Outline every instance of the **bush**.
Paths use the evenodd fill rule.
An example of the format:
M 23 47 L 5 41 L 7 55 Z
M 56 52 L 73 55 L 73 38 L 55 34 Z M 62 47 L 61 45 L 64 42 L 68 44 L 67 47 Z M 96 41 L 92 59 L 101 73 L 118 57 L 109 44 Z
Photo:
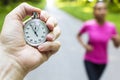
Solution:
M 117 4 L 109 4 L 108 6 L 108 10 L 113 13 L 120 13 L 120 9 Z

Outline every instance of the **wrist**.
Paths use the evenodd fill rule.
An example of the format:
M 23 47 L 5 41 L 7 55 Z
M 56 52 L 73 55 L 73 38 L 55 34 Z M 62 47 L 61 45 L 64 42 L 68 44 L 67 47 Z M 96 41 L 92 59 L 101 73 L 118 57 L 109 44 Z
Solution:
M 22 70 L 22 68 L 16 60 L 15 61 L 13 57 L 12 59 L 12 55 L 10 55 L 10 54 L 5 52 L 1 47 L 0 45 L 0 80 L 23 80 L 23 78 L 24 78 L 26 74 L 24 70 L 23 68 Z
M 86 50 L 87 47 L 87 44 L 83 44 L 83 46 Z

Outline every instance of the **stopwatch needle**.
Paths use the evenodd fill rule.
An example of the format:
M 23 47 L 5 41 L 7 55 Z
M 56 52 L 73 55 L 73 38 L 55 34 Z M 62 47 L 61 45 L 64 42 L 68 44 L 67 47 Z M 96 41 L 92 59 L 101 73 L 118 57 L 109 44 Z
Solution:
M 38 35 L 36 31 L 36 27 L 35 26 L 33 27 L 31 26 L 32 29 L 35 35 L 38 37 Z
M 34 32 L 38 38 L 37 29 L 35 25 L 34 30 Z
M 38 38 L 38 35 L 36 31 L 34 31 L 35 34 Z

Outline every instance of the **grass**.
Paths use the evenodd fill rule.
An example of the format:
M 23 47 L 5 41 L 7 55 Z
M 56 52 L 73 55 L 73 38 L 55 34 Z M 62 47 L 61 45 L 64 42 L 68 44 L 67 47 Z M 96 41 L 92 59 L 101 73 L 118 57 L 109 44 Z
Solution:
M 92 15 L 93 9 L 92 11 L 93 6 L 90 5 L 78 4 L 74 2 L 66 2 L 62 3 L 64 2 L 60 2 L 56 4 L 58 5 L 57 6 L 61 9 L 65 11 L 79 19 L 85 21 L 93 18 L 93 13 Z M 119 33 L 120 33 L 120 19 L 119 21 L 120 17 L 120 13 L 112 13 L 108 12 L 107 19 L 107 20 L 112 22 L 115 23 L 116 26 Z
M 0 6 L 0 19 L 1 17 L 0 22 L 0 31 L 1 31 L 4 20 L 5 16 L 13 9 L 21 3 L 22 2 L 17 2 L 19 3 L 11 3 L 10 5 L 6 6 Z M 39 3 L 37 2 L 32 3 L 34 2 L 26 2 L 33 6 L 43 9 L 44 8 L 46 3 L 45 0 L 44 0 L 40 3 L 39 1 Z M 14 15 L 13 14 L 13 16 L 14 16 Z

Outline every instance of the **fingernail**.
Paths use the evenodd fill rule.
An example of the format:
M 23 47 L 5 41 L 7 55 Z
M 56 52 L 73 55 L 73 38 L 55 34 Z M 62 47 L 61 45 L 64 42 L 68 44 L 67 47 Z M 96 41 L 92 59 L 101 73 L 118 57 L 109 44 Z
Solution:
M 54 35 L 50 35 L 52 34 L 48 35 L 49 40 L 54 40 Z
M 37 48 L 41 51 L 44 51 L 44 47 L 45 46 L 41 45 Z
M 46 25 L 47 25 L 50 31 L 53 31 L 54 27 L 55 26 L 51 23 L 47 23 Z

